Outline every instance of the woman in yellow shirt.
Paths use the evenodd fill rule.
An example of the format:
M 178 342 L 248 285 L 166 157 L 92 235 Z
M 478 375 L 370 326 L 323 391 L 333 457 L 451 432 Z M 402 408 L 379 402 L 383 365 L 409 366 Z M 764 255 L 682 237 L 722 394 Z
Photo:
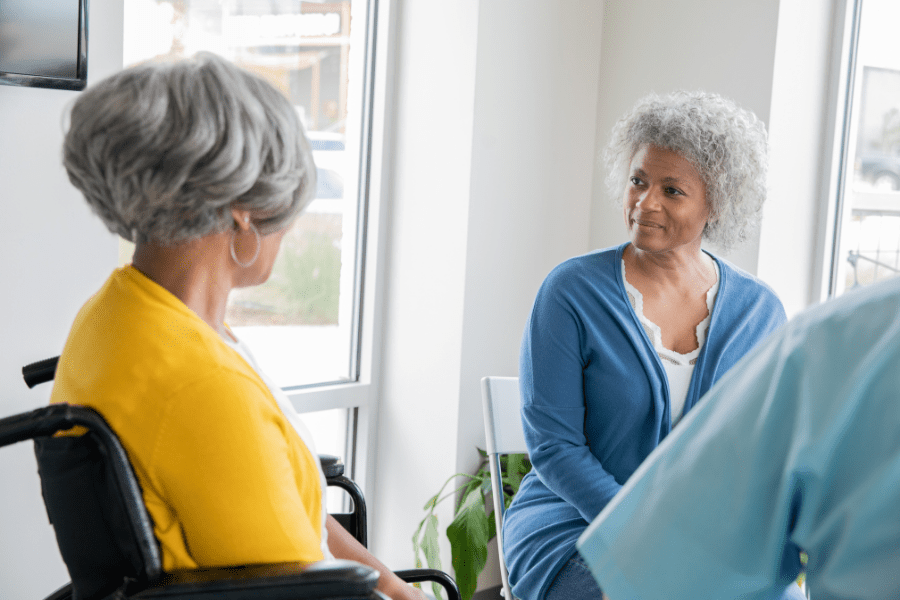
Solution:
M 135 469 L 159 541 L 165 570 L 275 562 L 311 562 L 337 557 L 363 562 L 381 571 L 379 589 L 396 600 L 424 597 L 398 578 L 323 511 L 324 479 L 309 436 L 278 388 L 267 383 L 244 346 L 223 323 L 228 295 L 233 288 L 258 285 L 268 278 L 283 235 L 315 190 L 315 168 L 307 141 L 293 105 L 268 83 L 212 54 L 200 54 L 191 60 L 131 67 L 91 87 L 74 103 L 64 146 L 64 163 L 70 179 L 111 231 L 136 243 L 133 264 L 115 272 L 79 312 L 60 359 L 51 401 L 87 405 L 99 411 L 118 434 Z

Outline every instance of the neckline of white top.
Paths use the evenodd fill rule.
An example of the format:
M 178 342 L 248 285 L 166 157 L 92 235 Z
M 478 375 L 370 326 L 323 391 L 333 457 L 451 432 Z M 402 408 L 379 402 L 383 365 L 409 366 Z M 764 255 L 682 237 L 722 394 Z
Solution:
M 689 353 L 683 354 L 664 347 L 662 343 L 661 328 L 645 316 L 643 310 L 643 297 L 640 291 L 628 282 L 625 275 L 625 263 L 623 258 L 621 266 L 623 282 L 633 308 L 649 339 L 663 362 L 679 366 L 690 366 L 695 362 L 704 344 L 708 330 L 714 305 L 720 282 L 720 272 L 718 263 L 714 261 L 716 277 L 716 281 L 706 294 L 706 299 L 708 314 L 701 322 L 697 324 L 695 330 L 698 343 L 698 347 Z

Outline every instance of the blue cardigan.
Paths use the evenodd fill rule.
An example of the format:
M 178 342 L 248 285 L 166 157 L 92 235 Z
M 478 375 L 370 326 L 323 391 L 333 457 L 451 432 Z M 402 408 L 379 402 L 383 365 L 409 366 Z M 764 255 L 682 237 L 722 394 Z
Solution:
M 671 430 L 668 383 L 664 368 L 628 300 L 621 273 L 623 245 L 566 260 L 549 274 L 538 293 L 525 331 L 520 354 L 520 378 L 523 426 L 534 470 L 523 481 L 503 520 L 504 553 L 514 594 L 523 600 L 540 599 L 565 561 L 574 554 L 577 539 L 643 461 Z M 746 353 L 786 321 L 785 309 L 772 290 L 751 275 L 716 257 L 721 277 L 707 337 L 696 362 L 685 405 L 685 412 Z

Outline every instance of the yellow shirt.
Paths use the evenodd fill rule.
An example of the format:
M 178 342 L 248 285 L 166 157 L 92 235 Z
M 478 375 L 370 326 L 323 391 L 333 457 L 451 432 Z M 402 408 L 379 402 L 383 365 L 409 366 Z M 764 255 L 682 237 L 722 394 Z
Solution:
M 322 493 L 315 459 L 284 416 L 262 379 L 215 331 L 172 294 L 130 266 L 115 271 L 100 290 L 78 313 L 60 359 L 50 401 L 90 406 L 103 415 L 120 438 L 135 471 L 162 550 L 164 570 L 274 562 L 309 562 L 321 560 Z

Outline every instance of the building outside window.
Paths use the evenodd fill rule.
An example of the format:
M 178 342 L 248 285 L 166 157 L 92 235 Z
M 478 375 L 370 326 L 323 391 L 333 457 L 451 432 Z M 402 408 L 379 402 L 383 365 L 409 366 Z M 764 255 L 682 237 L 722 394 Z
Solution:
M 288 232 L 268 283 L 257 287 L 237 290 L 231 294 L 226 320 L 240 338 L 249 345 L 263 370 L 286 391 L 313 434 L 318 452 L 343 456 L 352 472 L 359 405 L 366 404 L 366 393 L 349 393 L 340 387 L 360 383 L 360 321 L 365 260 L 367 189 L 365 177 L 371 107 L 366 92 L 371 84 L 371 39 L 369 19 L 374 3 L 366 0 L 323 2 L 292 0 L 130 0 L 124 4 L 124 66 L 147 60 L 190 56 L 199 51 L 212 51 L 269 80 L 291 100 L 306 128 L 317 167 L 318 184 L 314 200 Z M 121 261 L 130 261 L 131 247 L 123 242 Z
M 831 271 L 830 293 L 837 296 L 850 289 L 900 274 L 900 46 L 897 42 L 897 25 L 900 21 L 900 4 L 894 0 L 856 0 L 852 7 L 854 14 L 850 52 L 846 111 L 841 126 L 844 135 L 838 137 L 842 154 Z

